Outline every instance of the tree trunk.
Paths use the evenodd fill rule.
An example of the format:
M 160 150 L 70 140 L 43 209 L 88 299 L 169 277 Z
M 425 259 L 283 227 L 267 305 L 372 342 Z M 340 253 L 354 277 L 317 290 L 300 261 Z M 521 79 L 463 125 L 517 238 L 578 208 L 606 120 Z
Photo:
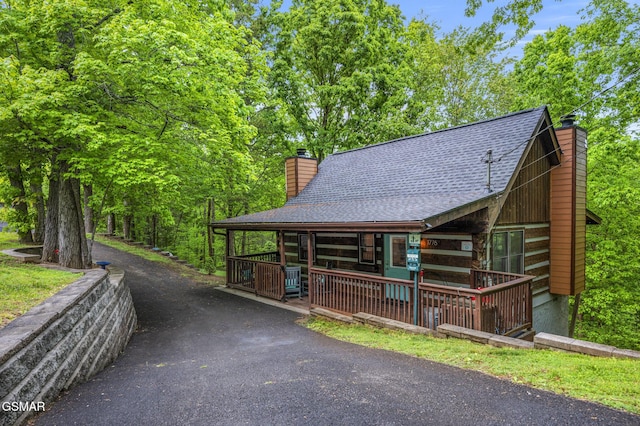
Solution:
M 214 231 L 210 225 L 215 221 L 215 202 L 213 198 L 208 200 L 207 207 L 207 228 L 208 232 L 207 234 L 208 250 L 208 254 L 210 258 L 215 260 L 215 246 L 214 248 L 215 236 Z
M 33 236 L 34 242 L 42 244 L 44 242 L 45 228 L 45 204 L 44 197 L 42 189 L 42 182 L 40 177 L 35 183 L 31 183 L 30 187 L 32 192 L 35 196 L 36 200 L 35 202 L 36 214 L 36 223 Z
M 52 171 L 49 181 L 49 194 L 45 222 L 45 231 L 42 255 L 42 261 L 50 263 L 58 263 L 59 259 L 58 225 L 59 217 L 59 180 L 60 176 L 58 171 Z
M 114 213 L 109 213 L 107 216 L 107 234 L 112 235 L 115 233 L 115 224 L 116 220 L 115 215 Z
M 84 215 L 84 226 L 87 233 L 94 233 L 94 213 L 93 209 L 90 204 L 90 199 L 93 194 L 93 189 L 92 185 L 83 185 L 83 193 Z
M 123 218 L 122 230 L 124 239 L 126 240 L 131 239 L 131 228 L 132 216 L 129 211 L 130 210 L 129 206 L 129 202 L 125 199 L 123 202 L 124 209 Z
M 68 164 L 63 161 L 58 163 L 54 162 L 54 167 L 59 167 L 58 171 L 52 172 L 49 188 L 49 199 L 46 220 L 44 245 L 43 250 L 43 261 L 58 263 L 62 266 L 70 268 L 82 269 L 91 267 L 91 258 L 87 243 L 82 213 L 79 179 L 63 177 L 68 170 Z
M 570 324 L 568 332 L 568 337 L 573 338 L 574 336 L 576 321 L 578 315 L 580 302 L 581 300 L 581 293 L 579 293 L 574 297 L 574 301 L 572 313 Z
M 20 165 L 13 167 L 8 167 L 7 171 L 10 183 L 16 192 L 12 204 L 16 217 L 15 223 L 18 229 L 19 241 L 24 244 L 33 243 L 33 237 L 31 231 L 31 223 L 29 219 L 28 207 L 24 185 L 22 178 L 22 171 Z
M 158 223 L 158 217 L 155 213 L 152 217 L 152 225 L 151 238 L 150 245 L 153 247 L 157 247 L 157 241 L 158 231 L 157 227 Z
M 68 169 L 68 164 L 64 161 L 61 167 L 61 179 L 59 187 L 59 262 L 61 266 L 72 268 L 81 269 L 90 267 L 91 263 L 91 257 L 88 248 L 82 212 L 80 185 L 79 179 L 62 177 Z
M 123 235 L 124 239 L 128 240 L 131 239 L 131 228 L 132 216 L 126 213 L 123 217 Z

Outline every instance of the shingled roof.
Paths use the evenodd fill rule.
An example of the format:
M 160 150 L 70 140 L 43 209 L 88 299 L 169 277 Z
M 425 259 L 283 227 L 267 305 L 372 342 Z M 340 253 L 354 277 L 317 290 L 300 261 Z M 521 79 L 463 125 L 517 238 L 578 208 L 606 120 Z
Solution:
M 546 107 L 540 107 L 492 119 L 420 135 L 408 137 L 330 155 L 319 165 L 318 173 L 301 193 L 287 202 L 284 207 L 221 221 L 213 225 L 224 228 L 240 228 L 244 225 L 253 228 L 263 226 L 267 229 L 299 224 L 323 224 L 327 226 L 342 224 L 360 225 L 375 223 L 423 223 L 446 212 L 499 195 L 506 190 L 530 145 L 537 136 L 553 132 Z M 494 161 L 491 176 L 491 194 L 487 190 L 487 165 L 484 160 L 488 150 L 492 150 Z

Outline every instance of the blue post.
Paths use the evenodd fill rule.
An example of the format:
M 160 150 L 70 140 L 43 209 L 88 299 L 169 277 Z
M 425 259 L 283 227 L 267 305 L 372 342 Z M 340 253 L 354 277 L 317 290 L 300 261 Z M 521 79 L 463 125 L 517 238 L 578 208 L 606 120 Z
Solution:
M 414 325 L 418 325 L 418 273 L 414 271 L 414 322 L 413 320 Z

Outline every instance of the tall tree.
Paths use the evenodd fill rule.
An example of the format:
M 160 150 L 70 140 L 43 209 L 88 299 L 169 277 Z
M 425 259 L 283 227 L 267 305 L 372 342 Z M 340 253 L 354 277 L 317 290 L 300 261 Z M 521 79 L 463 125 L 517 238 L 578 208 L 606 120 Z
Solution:
M 1 10 L 1 25 L 8 29 L 0 39 L 0 50 L 4 75 L 0 92 L 17 87 L 11 98 L 3 97 L 0 140 L 23 147 L 31 154 L 24 160 L 30 162 L 35 152 L 42 153 L 49 163 L 49 191 L 44 254 L 45 259 L 74 267 L 86 267 L 90 260 L 82 217 L 80 183 L 95 184 L 96 197 L 106 197 L 107 190 L 118 195 L 121 200 L 134 200 L 139 208 L 148 207 L 145 216 L 173 195 L 182 195 L 181 185 L 191 180 L 194 171 L 189 166 L 191 158 L 229 150 L 247 156 L 246 144 L 255 132 L 245 119 L 249 112 L 243 98 L 260 85 L 256 74 L 247 74 L 249 59 L 254 69 L 260 69 L 262 60 L 256 45 L 247 42 L 242 29 L 232 26 L 233 15 L 222 2 L 175 2 L 156 0 L 135 3 L 117 0 L 109 2 L 55 1 L 44 3 L 15 1 Z
M 336 150 L 356 147 L 404 135 L 410 131 L 402 112 L 407 96 L 403 63 L 405 47 L 401 40 L 404 29 L 399 9 L 383 0 L 329 0 L 321 2 L 309 0 L 294 0 L 289 11 L 274 13 L 271 20 L 274 35 L 273 58 L 270 80 L 276 96 L 283 100 L 295 122 L 296 132 L 291 138 L 307 146 L 313 155 L 321 160 Z
M 407 111 L 411 121 L 416 123 L 426 132 L 497 116 L 509 112 L 514 94 L 508 77 L 507 68 L 511 63 L 511 59 L 507 57 L 500 58 L 497 44 L 500 40 L 495 37 L 478 37 L 478 31 L 460 27 L 438 39 L 437 27 L 426 22 L 413 20 L 408 27 L 409 52 L 407 58 L 412 74 L 409 84 L 411 95 Z

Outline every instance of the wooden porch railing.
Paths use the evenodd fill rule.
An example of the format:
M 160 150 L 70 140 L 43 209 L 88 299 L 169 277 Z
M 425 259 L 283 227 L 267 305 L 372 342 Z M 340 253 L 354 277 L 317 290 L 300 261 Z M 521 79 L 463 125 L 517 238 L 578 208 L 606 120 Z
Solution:
M 419 325 L 433 329 L 439 324 L 451 324 L 482 331 L 503 335 L 509 335 L 528 328 L 532 327 L 532 297 L 531 286 L 533 277 L 520 275 L 515 279 L 490 287 L 473 289 L 459 288 L 425 283 L 419 284 L 419 311 L 423 313 L 422 318 L 418 319 Z
M 363 312 L 408 323 L 412 323 L 413 282 L 402 280 L 341 271 L 311 268 L 309 275 L 309 287 L 310 303 L 311 307 L 321 307 L 347 314 Z
M 417 324 L 434 330 L 438 324 L 446 323 L 498 334 L 509 334 L 532 326 L 532 306 L 531 285 L 533 277 L 486 271 L 477 271 L 482 273 L 476 277 L 472 276 L 472 282 L 493 283 L 504 281 L 504 275 L 509 275 L 512 280 L 485 288 L 460 288 L 424 283 L 419 283 Z M 309 275 L 310 289 L 310 303 L 312 307 L 321 307 L 348 314 L 362 312 L 413 324 L 414 282 L 340 271 L 312 268 Z
M 523 277 L 523 275 L 495 271 L 481 270 L 471 270 L 470 279 L 470 288 L 474 289 L 479 288 L 491 287 L 500 284 L 502 284 L 519 279 Z
M 281 265 L 275 261 L 277 253 L 264 253 L 246 256 L 241 256 L 227 257 L 227 280 L 229 286 L 252 292 L 259 295 L 279 300 L 283 299 L 285 295 L 284 272 Z

